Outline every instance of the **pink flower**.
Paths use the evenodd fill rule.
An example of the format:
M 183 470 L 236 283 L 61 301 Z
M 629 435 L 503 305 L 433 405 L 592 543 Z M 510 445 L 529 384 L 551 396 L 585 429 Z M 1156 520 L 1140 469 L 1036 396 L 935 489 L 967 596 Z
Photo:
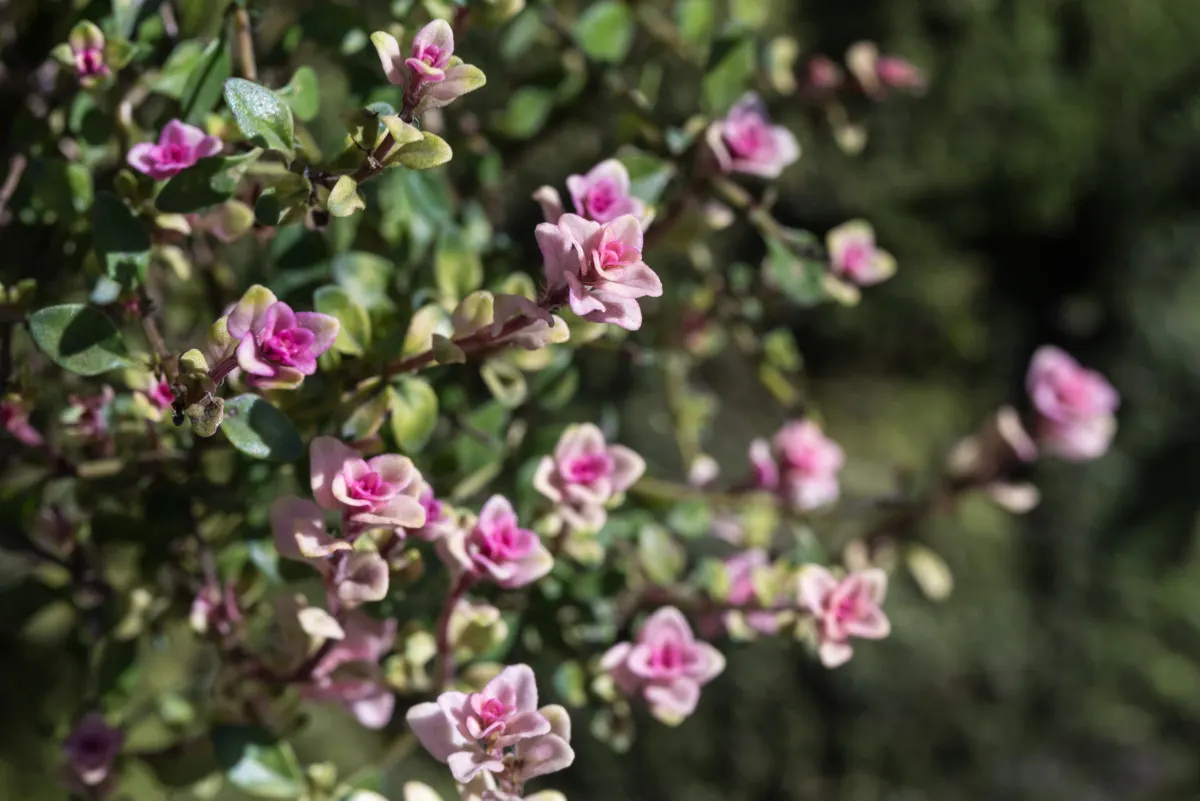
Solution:
M 136 144 L 130 149 L 127 160 L 130 166 L 156 180 L 167 179 L 194 165 L 202 158 L 213 156 L 221 151 L 223 144 L 219 138 L 207 135 L 200 129 L 177 120 L 172 120 L 163 129 L 157 144 L 147 143 Z
M 831 668 L 844 664 L 853 654 L 849 638 L 882 639 L 890 634 L 890 623 L 880 607 L 886 595 L 887 574 L 875 568 L 852 573 L 839 581 L 824 567 L 817 565 L 807 565 L 802 569 L 798 582 L 798 595 L 803 605 L 815 618 L 819 645 L 819 656 L 825 666 Z
M 523 741 L 551 735 L 551 723 L 538 709 L 536 680 L 531 667 L 521 664 L 505 668 L 476 694 L 450 691 L 441 694 L 436 701 L 416 705 L 407 712 L 406 720 L 424 748 L 436 759 L 448 765 L 456 781 L 462 784 L 470 783 L 483 771 L 499 774 L 507 770 L 506 761 L 512 758 L 506 751 L 517 746 Z
M 881 84 L 889 88 L 920 90 L 926 87 L 926 79 L 923 72 L 910 62 L 902 57 L 890 56 L 881 56 L 876 63 L 876 74 Z
M 75 69 L 81 84 L 86 87 L 92 86 L 112 73 L 105 59 L 105 37 L 100 28 L 90 21 L 83 21 L 75 26 L 70 33 L 68 43 Z
M 808 86 L 815 90 L 824 92 L 836 89 L 841 85 L 843 78 L 842 71 L 835 62 L 823 55 L 818 55 L 809 60 L 806 69 Z
M 112 414 L 112 404 L 115 398 L 115 393 L 111 386 L 105 384 L 99 394 L 83 397 L 69 395 L 69 407 L 64 413 L 64 422 L 76 435 L 85 439 L 107 438 Z
M 1033 405 L 1039 417 L 1036 434 L 1038 442 L 1046 451 L 1065 459 L 1079 461 L 1097 458 L 1106 452 L 1116 429 L 1115 412 L 1119 405 L 1119 396 L 1110 383 L 1098 372 L 1084 368 L 1068 354 L 1053 346 L 1044 346 L 1034 353 L 1027 376 L 1027 387 Z
M 385 32 L 375 32 L 371 37 L 385 73 L 390 83 L 404 87 L 406 105 L 412 106 L 417 114 L 447 105 L 458 97 L 485 85 L 486 79 L 482 71 L 454 56 L 454 39 L 452 27 L 444 20 L 436 19 L 423 27 L 414 37 L 409 56 L 405 57 L 396 38 Z
M 189 613 L 189 624 L 196 633 L 203 635 L 213 631 L 222 636 L 229 634 L 233 626 L 242 620 L 242 613 L 238 606 L 234 580 L 230 580 L 222 586 L 210 585 L 202 587 L 193 600 Z
M 643 235 L 641 225 L 633 215 L 625 215 L 603 225 L 570 213 L 562 215 L 557 224 L 543 223 L 538 225 L 535 234 L 544 259 L 550 291 L 567 289 L 570 307 L 576 314 L 592 322 L 614 323 L 630 331 L 641 327 L 642 315 L 637 299 L 641 297 L 658 297 L 662 295 L 662 284 L 657 275 L 642 260 Z
M 617 686 L 628 695 L 641 692 L 655 717 L 670 725 L 676 725 L 691 714 L 697 706 L 701 688 L 724 670 L 725 660 L 722 654 L 710 644 L 696 640 L 683 614 L 675 607 L 664 607 L 652 614 L 643 624 L 635 642 L 623 642 L 612 647 L 602 658 L 601 667 L 612 675 Z
M 546 575 L 553 566 L 553 558 L 534 532 L 519 527 L 519 521 L 509 501 L 501 495 L 494 495 L 484 504 L 476 524 L 468 531 L 456 531 L 438 543 L 445 559 L 459 570 L 478 578 L 485 577 L 504 588 L 513 589 L 532 583 Z
M 431 485 L 422 481 L 417 497 L 418 501 L 425 512 L 425 522 L 422 526 L 410 532 L 426 542 L 434 542 L 442 539 L 457 529 L 457 517 L 450 505 L 437 499 Z
M 368 602 L 379 601 L 386 597 L 389 586 L 389 569 L 386 561 L 377 551 L 357 550 L 347 541 L 337 539 L 327 533 L 323 511 L 316 503 L 296 497 L 281 497 L 272 504 L 270 514 L 273 537 L 277 553 L 284 558 L 307 563 L 321 574 L 331 608 L 354 608 Z
M 754 580 L 756 572 L 769 567 L 770 561 L 767 552 L 761 548 L 751 548 L 734 555 L 724 561 L 724 568 L 729 587 L 726 600 L 730 605 L 739 607 L 741 611 L 728 613 L 723 616 L 725 627 L 728 629 L 734 615 L 738 615 L 749 629 L 762 634 L 771 635 L 778 631 L 781 620 L 780 612 L 757 609 L 761 604 L 755 590 Z
M 552 456 L 543 457 L 532 480 L 536 490 L 557 505 L 558 511 L 572 528 L 597 532 L 607 519 L 605 507 L 613 497 L 625 491 L 639 479 L 645 470 L 645 462 L 637 453 L 622 445 L 607 445 L 600 429 L 592 424 L 571 425 L 563 432 Z
M 426 524 L 426 511 L 418 496 L 422 482 L 410 459 L 397 455 L 382 455 L 366 460 L 356 451 L 337 439 L 323 436 L 313 440 L 310 447 L 310 482 L 314 498 L 320 507 L 342 513 L 349 536 L 369 527 L 418 528 Z
M 724 119 L 713 123 L 706 134 L 706 140 L 722 171 L 752 174 L 770 179 L 777 178 L 785 168 L 795 162 L 800 157 L 800 147 L 794 135 L 786 127 L 771 125 L 762 102 L 752 91 L 741 98 L 732 108 Z
M 94 787 L 105 782 L 124 743 L 124 736 L 121 731 L 109 725 L 100 712 L 92 712 L 80 720 L 65 741 L 63 745 L 70 777 L 86 787 Z
M 337 319 L 329 315 L 313 312 L 295 312 L 267 289 L 256 285 L 247 291 L 225 319 L 228 336 L 237 343 L 236 353 L 237 365 L 248 374 L 250 384 L 261 389 L 289 389 L 297 387 L 305 376 L 315 374 L 317 367 L 317 358 L 331 347 L 338 334 L 340 325 Z
M 839 497 L 838 473 L 844 465 L 844 452 L 835 442 L 824 435 L 816 423 L 806 420 L 786 424 L 775 436 L 770 446 L 760 439 L 751 444 L 750 456 L 760 487 L 779 490 L 797 508 L 802 510 L 815 509 L 833 502 Z
M 359 610 L 345 614 L 340 623 L 345 636 L 334 641 L 334 645 L 313 669 L 311 682 L 301 687 L 301 691 L 306 697 L 319 701 L 340 703 L 357 718 L 360 724 L 371 729 L 380 729 L 390 721 L 394 707 L 394 698 L 378 664 L 382 657 L 392 649 L 397 625 L 394 619 L 376 620 Z
M 628 170 L 618 159 L 608 159 L 596 165 L 584 175 L 569 175 L 566 182 L 573 204 L 574 212 L 585 219 L 600 223 L 610 222 L 621 216 L 628 214 L 638 218 L 644 228 L 648 226 L 651 217 L 644 202 L 630 194 L 631 183 Z M 561 198 L 553 187 L 543 186 L 532 195 L 541 206 L 547 222 L 556 224 L 563 213 Z
M 0 423 L 7 432 L 28 447 L 36 448 L 41 446 L 45 441 L 39 431 L 29 422 L 28 411 L 20 400 L 14 397 L 0 402 Z
M 827 234 L 826 243 L 831 270 L 836 275 L 861 286 L 873 285 L 890 277 L 896 272 L 896 260 L 891 254 L 877 247 L 873 227 L 865 221 L 854 220 L 836 227 Z

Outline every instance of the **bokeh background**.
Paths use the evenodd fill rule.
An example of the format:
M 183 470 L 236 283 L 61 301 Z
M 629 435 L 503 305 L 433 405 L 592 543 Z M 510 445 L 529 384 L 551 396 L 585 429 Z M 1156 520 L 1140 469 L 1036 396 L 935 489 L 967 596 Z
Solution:
M 860 648 L 848 667 L 826 672 L 795 642 L 728 645 L 729 669 L 705 691 L 698 713 L 677 731 L 641 719 L 632 749 L 619 755 L 578 725 L 576 764 L 553 783 L 575 801 L 650 800 L 943 801 L 966 799 L 1105 801 L 1200 798 L 1200 556 L 1197 552 L 1200 358 L 1200 8 L 1191 0 L 713 0 L 715 31 L 793 37 L 803 53 L 839 57 L 852 42 L 866 38 L 917 63 L 930 77 L 928 93 L 854 108 L 869 137 L 863 152 L 849 156 L 797 96 L 767 95 L 774 116 L 798 133 L 805 155 L 779 182 L 778 219 L 820 233 L 850 217 L 867 217 L 899 261 L 899 274 L 851 309 L 833 304 L 777 311 L 796 335 L 804 361 L 804 401 L 818 408 L 849 456 L 843 492 L 852 499 L 888 493 L 902 474 L 920 486 L 949 447 L 1003 402 L 1020 401 L 1025 365 L 1036 346 L 1054 342 L 1109 376 L 1121 393 L 1120 429 L 1111 453 L 1091 465 L 1040 462 L 1031 472 L 1043 500 L 1031 514 L 1015 517 L 980 499 L 920 525 L 915 535 L 943 555 L 955 579 L 951 597 L 934 604 L 901 574 L 887 603 L 895 635 Z M 528 11 L 499 29 L 470 28 L 458 50 L 488 73 L 488 86 L 444 115 L 458 190 L 482 193 L 498 233 L 535 266 L 533 188 L 585 170 L 628 139 L 610 85 L 596 72 L 564 101 L 552 92 L 564 81 L 561 41 L 535 18 L 545 10 L 531 0 Z M 0 798 L 56 799 L 52 709 L 69 706 L 74 681 L 25 583 L 0 589 Z M 380 82 L 376 57 L 362 35 L 388 23 L 389 3 L 253 0 L 264 80 L 284 80 L 301 63 L 319 70 L 323 111 L 310 128 L 319 142 L 341 137 L 337 110 L 368 99 Z M 578 421 L 618 413 L 624 440 L 646 454 L 656 475 L 683 477 L 660 374 L 606 356 L 582 361 L 583 390 L 565 415 Z M 736 474 L 750 438 L 767 435 L 788 415 L 757 382 L 753 366 L 733 353 L 705 363 L 692 382 L 717 408 L 703 447 Z M 19 107 L 31 72 L 87 3 L 0 1 L 3 44 L 0 104 Z M 703 70 L 679 61 L 641 26 L 622 73 L 634 81 L 645 65 L 660 65 L 663 83 L 652 113 L 665 125 L 680 125 L 697 109 Z M 378 756 L 386 738 L 355 728 L 337 711 L 320 710 L 297 744 L 302 758 L 356 766 Z M 54 261 L 54 229 L 16 225 L 0 231 L 6 260 L 46 281 L 62 280 L 72 264 Z M 712 261 L 760 263 L 764 247 L 753 229 L 739 223 L 711 239 Z M 386 786 L 396 798 L 399 780 L 442 775 L 415 753 L 391 767 Z M 272 254 L 275 273 L 317 264 L 338 248 L 335 232 L 286 264 Z M 668 277 L 691 269 L 686 251 L 664 245 L 655 264 Z M 182 3 L 181 21 L 202 33 L 211 18 L 213 3 Z M 161 678 L 183 670 L 188 654 L 172 651 L 153 668 Z M 638 13 L 674 20 L 674 3 L 645 0 Z M 22 146 L 24 130 L 5 120 L 3 152 Z M 588 5 L 555 3 L 566 21 Z M 472 149 L 473 135 L 489 140 L 486 157 Z

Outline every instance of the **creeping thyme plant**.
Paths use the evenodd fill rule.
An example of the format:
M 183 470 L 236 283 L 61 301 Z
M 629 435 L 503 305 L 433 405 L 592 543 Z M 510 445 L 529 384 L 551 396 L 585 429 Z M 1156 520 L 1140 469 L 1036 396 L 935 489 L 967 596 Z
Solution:
M 766 638 L 791 643 L 828 669 L 852 670 L 889 636 L 888 582 L 915 579 L 937 597 L 946 569 L 941 557 L 912 537 L 920 520 L 978 492 L 1018 515 L 1038 502 L 1023 466 L 1041 457 L 1083 461 L 1103 455 L 1115 431 L 1118 395 L 1105 379 L 1049 344 L 1031 357 L 1027 392 L 962 438 L 931 483 L 832 530 L 843 509 L 862 505 L 839 480 L 856 455 L 802 395 L 802 365 L 785 321 L 815 304 L 871 304 L 879 283 L 904 281 L 903 258 L 861 218 L 811 232 L 774 216 L 775 182 L 806 156 L 781 111 L 802 107 L 810 118 L 803 136 L 832 138 L 850 156 L 866 147 L 870 104 L 919 102 L 929 79 L 914 63 L 861 41 L 839 60 L 697 12 L 710 3 L 468 0 L 374 3 L 342 41 L 330 43 L 315 18 L 285 25 L 252 0 L 85 3 L 29 78 L 34 92 L 17 114 L 26 145 L 7 162 L 0 225 L 44 231 L 35 263 L 4 265 L 1 298 L 4 546 L 9 573 L 66 607 L 61 656 L 78 664 L 67 702 L 45 711 L 60 748 L 61 783 L 78 799 L 252 797 L 343 800 L 556 799 L 555 773 L 571 769 L 581 737 L 626 749 L 638 726 L 682 726 L 726 680 L 726 653 Z M 791 421 L 746 440 L 742 459 L 721 464 L 703 451 L 712 416 L 690 378 L 707 361 L 731 349 L 752 364 Z M 583 159 L 542 185 L 523 186 L 518 209 L 499 192 L 543 126 L 570 116 L 584 87 L 605 99 Z M 596 365 L 661 377 L 680 453 L 656 453 L 586 395 L 614 375 Z M 323 707 L 390 742 L 383 759 L 346 772 L 319 760 L 303 765 L 293 743 Z M 541 71 L 508 97 L 472 61 L 499 48 Z M 754 232 L 753 259 L 719 264 L 704 244 L 734 229 Z M 440 779 L 431 786 L 405 773 L 417 745 Z M 319 69 L 331 56 L 346 61 L 354 92 Z M 637 52 L 664 50 L 668 68 L 638 66 Z M 162 652 L 187 668 L 165 679 L 153 662 Z M 690 70 L 700 91 L 673 97 Z

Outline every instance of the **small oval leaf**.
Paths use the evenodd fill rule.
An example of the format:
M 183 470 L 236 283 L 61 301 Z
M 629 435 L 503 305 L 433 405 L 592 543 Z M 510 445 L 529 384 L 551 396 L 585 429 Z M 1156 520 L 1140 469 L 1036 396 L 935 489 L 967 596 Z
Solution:
M 269 89 L 244 79 L 231 78 L 225 82 L 224 94 L 225 99 L 242 134 L 253 144 L 285 153 L 289 159 L 294 155 L 294 123 L 291 110 L 287 103 Z
M 243 394 L 228 401 L 224 408 L 224 419 L 221 429 L 234 447 L 251 457 L 277 462 L 289 462 L 300 458 L 304 452 L 303 442 L 290 420 L 284 413 L 261 397 L 251 394 Z
M 99 310 L 80 304 L 68 304 L 40 309 L 29 318 L 29 328 L 33 338 L 40 348 L 58 365 L 80 375 L 91 376 L 130 366 L 132 362 L 118 331 L 110 319 Z

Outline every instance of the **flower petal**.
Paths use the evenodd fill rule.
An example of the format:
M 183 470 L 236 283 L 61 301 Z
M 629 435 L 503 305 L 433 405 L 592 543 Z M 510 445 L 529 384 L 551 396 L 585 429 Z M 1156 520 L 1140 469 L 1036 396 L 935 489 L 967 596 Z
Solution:
M 442 697 L 438 703 L 428 702 L 419 704 L 409 709 L 405 716 L 407 723 L 422 745 L 436 760 L 444 763 L 454 754 L 462 751 L 468 744 L 454 726 L 441 705 Z
M 340 508 L 340 504 L 332 491 L 333 479 L 350 464 L 362 461 L 358 452 L 336 438 L 325 436 L 314 438 L 310 446 L 310 482 L 311 490 L 316 501 L 323 508 L 334 510 Z

